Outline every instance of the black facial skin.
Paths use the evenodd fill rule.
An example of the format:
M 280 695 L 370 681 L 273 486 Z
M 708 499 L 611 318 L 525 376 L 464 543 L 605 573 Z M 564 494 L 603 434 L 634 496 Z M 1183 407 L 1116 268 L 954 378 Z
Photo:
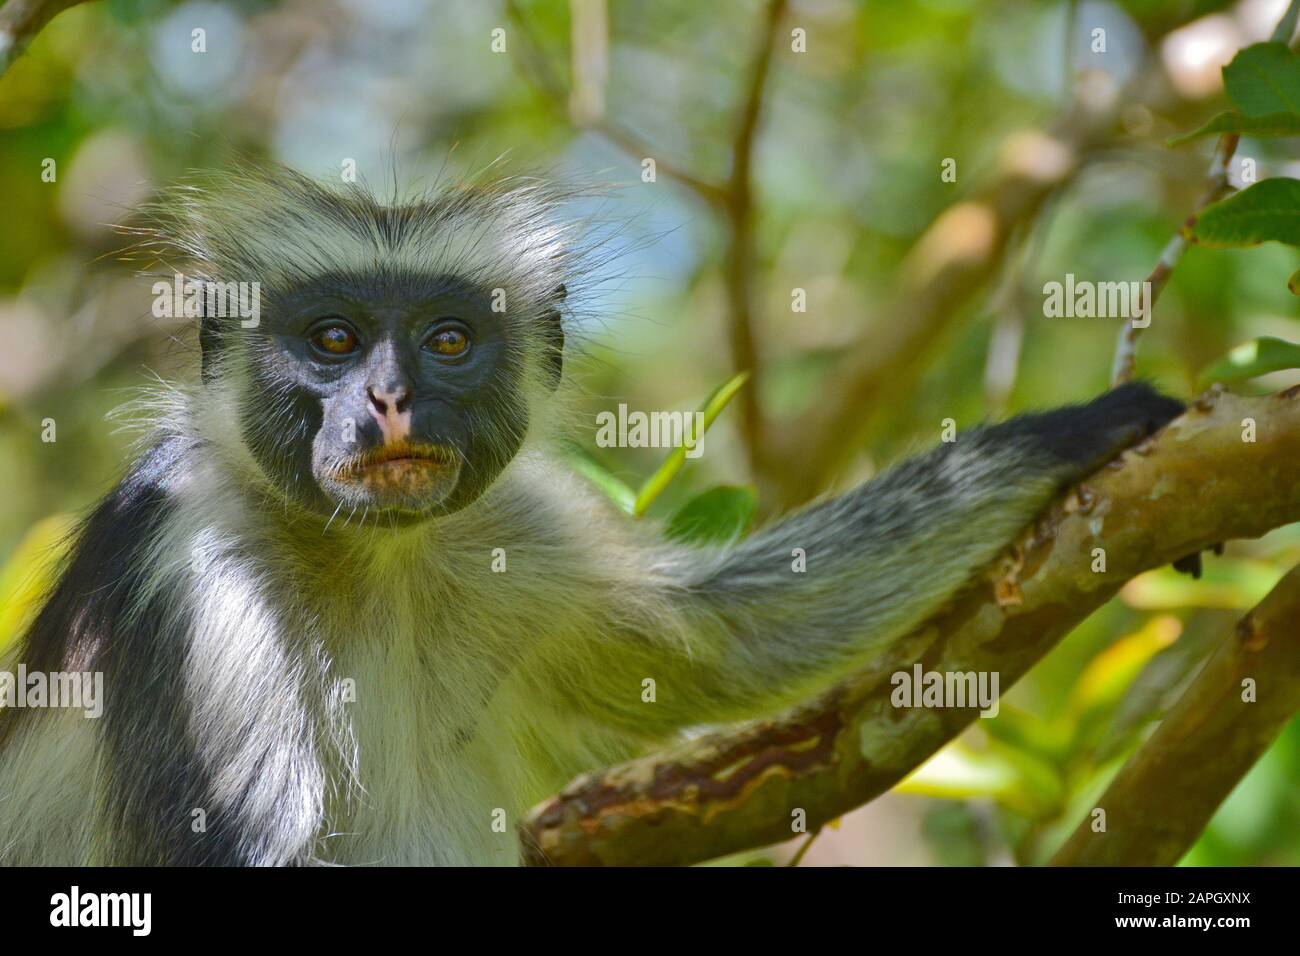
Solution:
M 529 413 L 520 392 L 521 368 L 507 338 L 512 334 L 509 316 L 491 311 L 489 293 L 453 279 L 330 276 L 264 301 L 260 325 L 255 329 L 225 328 L 232 336 L 246 336 L 252 385 L 241 406 L 241 424 L 245 442 L 273 482 L 295 502 L 328 518 L 365 518 L 381 525 L 406 525 L 459 510 L 479 498 L 518 450 L 527 427 Z M 416 461 L 376 466 L 373 457 L 393 452 L 377 419 L 384 418 L 397 395 L 394 411 L 409 416 L 410 433 L 404 439 Z M 466 337 L 469 346 L 460 355 L 439 354 L 431 339 L 447 330 Z M 340 355 L 320 349 L 332 339 L 356 346 Z

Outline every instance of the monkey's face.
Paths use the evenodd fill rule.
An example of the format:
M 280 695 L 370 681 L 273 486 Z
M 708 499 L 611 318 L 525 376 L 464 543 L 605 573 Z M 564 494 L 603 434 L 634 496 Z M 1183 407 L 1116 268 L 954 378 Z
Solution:
M 370 517 L 382 524 L 406 524 L 458 510 L 478 498 L 517 452 L 527 430 L 529 414 L 523 382 L 535 327 L 521 326 L 491 308 L 491 296 L 455 280 L 341 277 L 313 281 L 311 287 L 277 297 L 263 316 L 264 330 L 250 330 L 247 368 L 252 382 L 242 406 L 244 440 L 267 474 L 297 502 L 332 518 Z M 531 321 L 553 322 L 558 335 L 558 314 L 545 310 Z

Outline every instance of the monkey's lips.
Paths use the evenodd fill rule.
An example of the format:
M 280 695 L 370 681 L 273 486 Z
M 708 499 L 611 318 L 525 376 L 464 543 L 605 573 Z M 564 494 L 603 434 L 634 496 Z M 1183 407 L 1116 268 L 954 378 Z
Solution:
M 445 498 L 455 486 L 460 472 L 460 459 L 451 449 L 436 445 L 415 445 L 402 443 L 374 449 L 346 461 L 332 472 L 331 479 L 345 490 L 345 497 L 362 501 L 375 507 L 421 510 L 437 504 Z

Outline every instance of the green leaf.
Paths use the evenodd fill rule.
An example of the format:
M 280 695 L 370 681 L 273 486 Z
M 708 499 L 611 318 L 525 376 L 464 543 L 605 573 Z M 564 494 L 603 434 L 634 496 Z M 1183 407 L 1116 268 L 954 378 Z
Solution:
M 1222 637 L 1200 627 L 1182 633 L 1177 640 L 1151 657 L 1125 691 L 1122 697 L 1105 719 L 1103 724 L 1073 757 L 1074 762 L 1105 763 L 1125 754 L 1140 738 L 1144 729 L 1160 718 L 1181 694 L 1185 681 L 1201 668 Z
M 631 514 L 635 499 L 635 491 L 583 449 L 574 447 L 570 452 L 569 460 L 575 471 L 593 484 L 624 512 Z
M 1067 754 L 1073 729 L 1058 721 L 1047 721 L 1033 714 L 1001 703 L 997 717 L 981 719 L 979 725 L 989 736 L 1020 751 L 1025 752 L 1051 763 L 1057 762 Z
M 1205 246 L 1221 248 L 1253 246 L 1266 241 L 1277 241 L 1292 245 L 1300 245 L 1300 180 L 1288 178 L 1270 178 L 1257 183 L 1243 191 L 1206 207 L 1197 217 L 1190 228 L 1190 239 Z
M 757 509 L 757 494 L 754 488 L 746 486 L 717 486 L 693 498 L 677 511 L 668 522 L 665 533 L 670 540 L 705 544 L 730 542 L 745 535 L 752 525 Z
M 1230 100 L 1247 116 L 1258 117 L 1281 112 L 1300 113 L 1300 62 L 1284 42 L 1270 42 L 1254 44 L 1239 51 L 1233 59 L 1223 70 L 1225 90 Z
M 1166 143 L 1170 146 L 1177 146 L 1205 136 L 1224 133 L 1237 133 L 1261 137 L 1300 136 L 1300 114 L 1287 112 L 1273 113 L 1257 117 L 1246 116 L 1236 111 L 1222 112 L 1201 127 L 1191 132 L 1169 138 Z
M 1300 367 L 1300 345 L 1273 337 L 1260 337 L 1233 348 L 1225 357 L 1214 363 L 1201 373 L 1200 379 L 1203 383 L 1240 381 L 1276 371 Z
M 1025 817 L 1038 818 L 1049 816 L 1058 808 L 1065 795 L 1064 783 L 1055 768 L 1045 762 L 992 740 L 985 749 L 976 750 L 960 741 L 954 741 L 939 751 L 894 787 L 894 791 L 937 798 L 957 800 L 988 798 Z
M 632 512 L 637 517 L 642 516 L 682 468 L 686 460 L 687 452 L 711 426 L 721 412 L 749 379 L 749 371 L 738 374 L 724 383 L 712 393 L 701 408 L 703 415 L 701 434 L 695 436 L 695 421 L 692 416 L 690 428 L 690 438 L 683 446 L 673 449 L 662 464 L 644 483 L 636 496 Z
M 577 451 L 569 460 L 577 473 L 594 485 L 621 510 L 632 514 L 632 507 L 638 495 L 619 477 L 584 451 Z
M 1094 656 L 1083 669 L 1071 692 L 1067 707 L 1076 724 L 1093 723 L 1117 705 L 1130 685 L 1151 658 L 1178 639 L 1182 631 L 1181 622 L 1170 614 L 1150 618 L 1138 631 L 1120 638 Z

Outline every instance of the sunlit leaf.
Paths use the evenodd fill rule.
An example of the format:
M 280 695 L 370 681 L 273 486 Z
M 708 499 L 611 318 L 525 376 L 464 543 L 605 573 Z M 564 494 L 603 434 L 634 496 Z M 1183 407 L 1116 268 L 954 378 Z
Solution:
M 1120 591 L 1121 599 L 1135 609 L 1155 611 L 1191 608 L 1214 608 L 1245 611 L 1256 605 L 1280 580 L 1282 571 L 1265 562 L 1231 558 L 1214 558 L 1203 563 L 1202 576 L 1198 581 L 1169 567 L 1149 571 L 1127 582 Z
M 701 435 L 695 435 L 695 420 L 693 416 L 689 426 L 690 438 L 682 447 L 674 448 L 659 467 L 646 481 L 638 492 L 633 507 L 633 514 L 640 517 L 658 497 L 684 465 L 689 448 L 708 430 L 721 412 L 748 380 L 749 372 L 742 372 L 730 379 L 713 392 L 700 409 L 703 413 Z
M 1267 241 L 1276 241 L 1292 245 L 1300 245 L 1300 180 L 1288 178 L 1269 178 L 1203 209 L 1190 227 L 1190 239 L 1205 246 L 1222 248 L 1254 246 Z
M 1235 133 L 1261 137 L 1279 137 L 1300 135 L 1300 113 L 1275 113 L 1257 117 L 1248 116 L 1236 111 L 1228 111 L 1219 114 L 1198 129 L 1167 139 L 1168 146 L 1178 146 L 1202 137 L 1225 133 Z
M 1064 797 L 1064 785 L 1056 770 L 1044 762 L 994 741 L 986 749 L 976 750 L 959 741 L 944 747 L 893 788 L 897 792 L 953 800 L 981 798 L 991 799 L 1018 813 L 1035 818 L 1052 813 Z
M 1300 113 L 1300 61 L 1284 42 L 1270 42 L 1252 44 L 1239 51 L 1223 70 L 1224 87 L 1228 97 L 1245 115 L 1256 117 L 1281 112 Z
M 38 610 L 41 601 L 53 585 L 58 564 L 66 549 L 69 535 L 75 524 L 75 518 L 65 513 L 45 518 L 33 526 L 19 543 L 0 572 L 0 653 L 25 630 Z
M 1129 686 L 1153 656 L 1177 640 L 1182 630 L 1182 623 L 1170 614 L 1154 617 L 1136 632 L 1119 639 L 1099 653 L 1087 664 L 1071 692 L 1068 709 L 1078 722 L 1084 723 L 1113 708 L 1122 698 Z
M 1300 345 L 1273 337 L 1260 337 L 1235 347 L 1224 357 L 1207 368 L 1200 375 L 1200 382 L 1207 385 L 1213 382 L 1235 382 L 1285 369 L 1300 368 Z
M 1126 752 L 1138 739 L 1151 721 L 1158 719 L 1180 695 L 1187 679 L 1202 667 L 1206 659 L 1222 639 L 1222 634 L 1212 629 L 1200 628 L 1185 631 L 1173 644 L 1154 655 L 1130 684 L 1123 696 L 1088 742 L 1090 746 L 1083 758 L 1090 762 L 1106 762 Z
M 757 494 L 754 488 L 746 486 L 717 486 L 691 499 L 674 514 L 666 526 L 665 533 L 670 540 L 693 543 L 726 543 L 742 537 L 752 525 L 757 509 Z

